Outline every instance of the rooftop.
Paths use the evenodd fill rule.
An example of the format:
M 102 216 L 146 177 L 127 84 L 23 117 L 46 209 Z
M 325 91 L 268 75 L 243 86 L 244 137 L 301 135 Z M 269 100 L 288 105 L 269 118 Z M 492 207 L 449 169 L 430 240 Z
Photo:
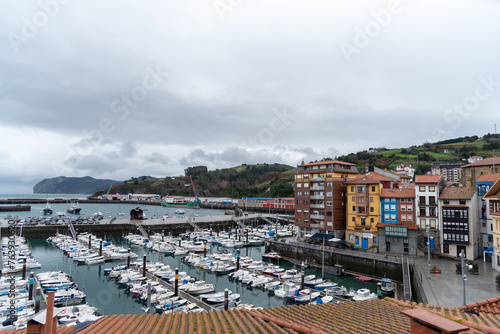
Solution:
M 496 182 L 499 178 L 500 180 L 500 173 L 491 173 L 489 174 L 484 174 L 479 177 L 476 183 L 483 182 Z
M 413 188 L 405 188 L 401 189 L 382 189 L 381 193 L 381 197 L 398 198 L 409 198 L 407 197 L 415 198 L 415 189 Z
M 436 324 L 443 328 L 466 329 L 460 333 L 500 333 L 500 317 L 498 306 L 500 296 L 491 299 L 457 308 L 446 308 L 442 306 L 436 306 L 405 302 L 390 298 L 369 301 L 314 305 L 298 305 L 269 308 L 257 310 L 235 310 L 192 313 L 127 315 L 112 315 L 106 316 L 77 332 L 82 334 L 91 333 L 187 333 L 275 333 L 292 334 L 309 333 L 313 334 L 332 333 L 360 333 L 383 334 L 390 333 L 407 334 L 411 333 L 410 316 L 424 323 Z M 76 327 L 59 327 L 57 333 L 68 333 L 74 331 Z M 26 329 L 3 331 L 0 333 L 27 333 Z
M 462 166 L 462 168 L 476 167 L 485 166 L 489 166 L 496 165 L 500 164 L 500 157 L 491 157 L 469 164 Z
M 416 184 L 421 183 L 427 183 L 436 184 L 440 182 L 440 180 L 444 177 L 441 175 L 417 175 L 415 178 L 415 182 Z
M 449 188 L 444 188 L 439 197 L 439 199 L 471 199 L 476 191 L 476 187 L 447 187 Z

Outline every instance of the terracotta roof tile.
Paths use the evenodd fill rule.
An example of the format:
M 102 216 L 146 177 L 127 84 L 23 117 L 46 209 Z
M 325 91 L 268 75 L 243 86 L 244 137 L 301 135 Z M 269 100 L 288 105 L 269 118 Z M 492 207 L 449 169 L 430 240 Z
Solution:
M 381 197 L 403 198 L 415 198 L 415 189 L 405 188 L 403 189 L 382 189 L 381 193 Z
M 449 188 L 444 188 L 439 197 L 439 199 L 471 199 L 476 191 L 476 187 L 447 187 Z
M 468 164 L 461 167 L 463 168 L 474 167 L 485 166 L 489 166 L 494 164 L 496 165 L 500 163 L 500 157 L 490 157 L 482 160 L 478 161 L 474 163 Z
M 443 177 L 442 175 L 416 175 L 415 180 L 415 182 L 416 184 L 421 183 L 430 183 L 434 184 L 439 182 Z
M 500 173 L 492 173 L 494 174 L 489 173 L 491 174 L 484 174 L 479 177 L 476 183 L 479 182 L 495 182 L 500 179 Z
M 337 164 L 346 165 L 355 166 L 355 164 L 341 161 L 333 160 L 329 160 L 331 161 L 321 161 L 309 163 L 303 164 L 298 166 L 309 166 L 322 165 L 333 164 Z

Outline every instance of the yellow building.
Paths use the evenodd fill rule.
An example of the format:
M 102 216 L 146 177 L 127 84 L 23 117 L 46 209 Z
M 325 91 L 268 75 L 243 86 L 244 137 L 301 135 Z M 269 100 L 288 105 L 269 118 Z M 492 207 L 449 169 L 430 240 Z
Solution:
M 383 188 L 390 188 L 398 187 L 400 184 L 397 179 L 388 177 L 374 172 L 370 172 L 346 183 L 347 200 L 346 239 L 346 244 L 363 249 L 377 248 L 377 224 L 381 222 L 380 215 L 380 195 Z

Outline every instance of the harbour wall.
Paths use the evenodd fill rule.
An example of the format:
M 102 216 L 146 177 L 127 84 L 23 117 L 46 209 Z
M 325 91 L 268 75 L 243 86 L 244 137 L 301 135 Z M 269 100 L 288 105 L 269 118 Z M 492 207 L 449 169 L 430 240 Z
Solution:
M 13 206 L 0 206 L 0 212 L 6 212 L 27 211 L 31 211 L 31 206 L 29 205 L 17 205 Z
M 279 241 L 270 241 L 266 242 L 266 252 L 274 251 L 286 258 L 306 262 L 315 266 L 320 266 L 323 262 L 323 253 L 324 255 L 324 263 L 326 267 L 332 267 L 336 264 L 342 265 L 346 271 L 358 273 L 369 276 L 380 277 L 388 277 L 398 281 L 402 281 L 402 265 L 399 257 L 388 257 L 383 255 L 347 250 L 326 246 L 324 252 L 321 246 L 307 244 L 283 239 Z
M 119 237 L 132 233 L 136 234 L 140 233 L 133 221 L 126 223 L 98 224 L 78 224 L 74 226 L 77 233 L 82 233 L 87 232 L 95 235 L 98 237 L 112 236 Z M 66 234 L 70 233 L 68 225 L 38 225 L 34 226 L 23 226 L 21 233 L 23 237 L 31 239 L 38 238 L 46 238 L 53 236 L 57 233 Z M 193 231 L 194 227 L 188 223 L 166 224 L 157 223 L 153 224 L 149 224 L 145 222 L 141 222 L 140 223 L 148 233 L 164 233 L 164 235 L 171 235 L 175 236 L 188 231 Z M 229 219 L 225 221 L 209 222 L 197 222 L 196 225 L 200 228 L 205 229 L 212 229 L 214 235 L 221 231 L 226 231 L 239 226 L 232 220 Z M 11 235 L 13 231 L 7 227 L 1 227 L 1 235 L 5 237 Z M 20 226 L 15 226 L 15 234 L 19 236 L 20 230 Z M 242 241 L 244 237 L 242 234 Z

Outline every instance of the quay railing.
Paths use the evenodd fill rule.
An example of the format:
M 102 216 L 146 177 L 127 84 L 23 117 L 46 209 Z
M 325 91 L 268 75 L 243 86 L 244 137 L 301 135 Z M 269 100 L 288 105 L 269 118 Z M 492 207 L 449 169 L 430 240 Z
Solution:
M 135 224 L 137 227 L 137 228 L 140 232 L 144 238 L 148 238 L 148 234 L 142 226 L 143 225 L 141 225 L 137 222 L 135 222 Z
M 389 256 L 376 253 L 371 253 L 352 250 L 336 248 L 337 247 L 326 246 L 325 251 L 329 252 L 357 257 L 391 263 L 398 264 L 400 263 L 400 257 L 393 255 Z M 287 244 L 313 250 L 318 250 L 322 251 L 322 245 L 317 245 L 311 244 L 300 241 L 296 241 L 288 240 L 288 242 L 285 242 L 286 240 L 282 241 L 268 241 L 272 243 L 279 245 Z
M 74 240 L 77 240 L 77 234 L 75 229 L 71 221 L 69 221 L 68 224 L 70 231 L 71 234 Z
M 403 278 L 404 301 L 411 301 L 412 296 L 411 285 L 410 269 L 408 256 L 402 256 L 402 260 Z

